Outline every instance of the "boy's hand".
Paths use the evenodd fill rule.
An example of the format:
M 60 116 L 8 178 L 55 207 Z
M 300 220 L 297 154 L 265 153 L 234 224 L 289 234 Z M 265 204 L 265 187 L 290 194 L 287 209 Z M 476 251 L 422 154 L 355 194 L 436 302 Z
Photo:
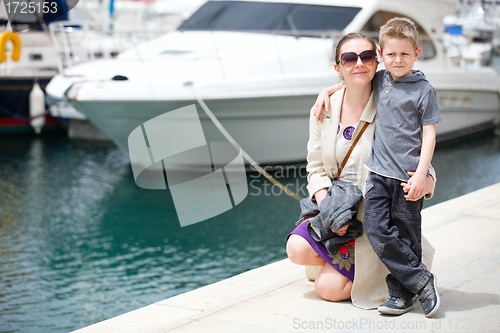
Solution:
M 316 101 L 312 109 L 313 111 L 313 115 L 317 120 L 321 122 L 323 121 L 322 114 L 323 105 L 324 105 L 325 111 L 329 113 L 330 107 L 330 95 L 341 89 L 344 85 L 344 83 L 337 83 L 339 84 L 323 89 L 318 96 Z
M 406 192 L 405 198 L 409 201 L 416 201 L 423 197 L 427 193 L 428 183 L 428 178 L 424 175 L 418 174 L 414 172 L 407 172 L 410 177 L 407 183 L 400 183 L 403 188 L 404 192 Z
M 313 115 L 317 120 L 321 122 L 323 121 L 322 114 L 323 105 L 324 105 L 325 111 L 328 112 L 330 108 L 330 96 L 327 89 L 323 89 L 318 96 L 316 101 L 313 107 Z

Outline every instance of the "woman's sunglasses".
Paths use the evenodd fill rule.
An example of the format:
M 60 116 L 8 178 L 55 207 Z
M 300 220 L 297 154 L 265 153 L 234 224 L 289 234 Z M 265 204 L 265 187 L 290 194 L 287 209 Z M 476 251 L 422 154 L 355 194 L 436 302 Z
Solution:
M 375 64 L 377 58 L 376 57 L 376 52 L 372 50 L 366 50 L 358 54 L 357 54 L 353 52 L 347 52 L 342 54 L 339 61 L 338 60 L 337 64 L 340 63 L 345 67 L 350 67 L 354 66 L 357 62 L 359 57 L 364 64 L 367 65 L 371 65 Z

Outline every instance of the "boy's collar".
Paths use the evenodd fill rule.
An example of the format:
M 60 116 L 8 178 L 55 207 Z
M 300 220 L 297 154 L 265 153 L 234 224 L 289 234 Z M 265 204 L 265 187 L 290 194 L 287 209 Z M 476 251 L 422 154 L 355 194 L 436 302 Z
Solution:
M 415 81 L 415 75 L 421 76 L 423 79 L 427 79 L 426 78 L 423 72 L 419 70 L 412 69 L 412 74 L 401 78 L 395 79 L 393 79 L 392 74 L 388 71 L 390 70 L 385 69 L 385 71 L 384 75 L 385 79 L 391 82 L 395 81 L 396 82 L 404 82 L 408 80 L 408 81 L 413 82 Z

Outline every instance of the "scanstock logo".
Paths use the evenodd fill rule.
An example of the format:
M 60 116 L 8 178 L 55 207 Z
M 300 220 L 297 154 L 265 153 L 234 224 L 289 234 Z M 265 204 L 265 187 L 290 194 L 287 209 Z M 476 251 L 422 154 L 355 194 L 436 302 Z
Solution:
M 43 24 L 48 24 L 53 21 L 58 20 L 68 20 L 68 12 L 78 4 L 78 0 L 5 0 L 0 0 L 3 2 L 7 16 L 7 18 L 10 23 L 13 32 L 18 32 L 39 26 Z
M 195 105 L 191 105 L 161 115 L 151 119 L 134 129 L 128 137 L 129 153 L 135 182 L 140 188 L 166 190 L 168 184 L 179 220 L 182 227 L 202 221 L 218 215 L 233 208 L 244 200 L 248 193 L 247 179 L 241 149 L 228 142 L 213 142 L 207 143 Z

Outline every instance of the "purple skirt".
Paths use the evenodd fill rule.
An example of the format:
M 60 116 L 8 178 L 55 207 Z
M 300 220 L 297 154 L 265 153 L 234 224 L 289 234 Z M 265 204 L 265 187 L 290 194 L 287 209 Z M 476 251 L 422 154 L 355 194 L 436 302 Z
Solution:
M 334 257 L 331 257 L 323 244 L 315 241 L 310 235 L 307 229 L 307 225 L 312 218 L 307 220 L 295 228 L 288 236 L 295 234 L 300 236 L 305 239 L 318 254 L 329 264 L 340 273 L 352 281 L 354 278 L 354 249 L 355 241 L 353 240 L 342 246 L 337 252 Z

